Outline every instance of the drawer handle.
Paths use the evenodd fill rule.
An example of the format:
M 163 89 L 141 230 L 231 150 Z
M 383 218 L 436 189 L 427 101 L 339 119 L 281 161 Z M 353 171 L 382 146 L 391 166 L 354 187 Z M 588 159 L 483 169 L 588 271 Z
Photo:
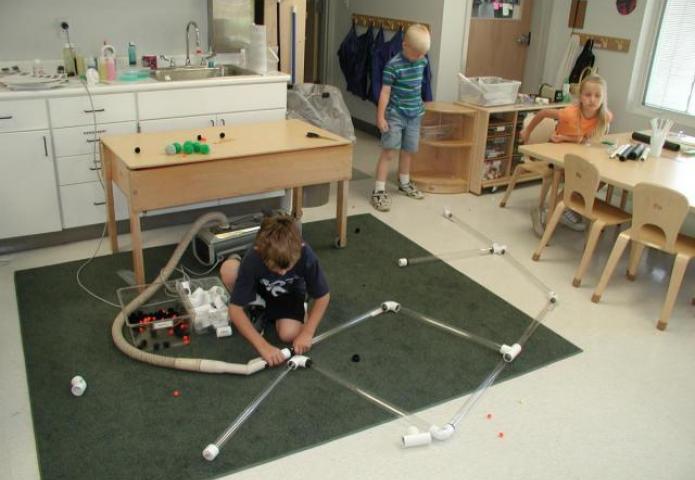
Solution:
M 87 139 L 86 142 L 89 143 L 95 143 L 100 141 L 100 139 L 98 138 L 96 139 Z
M 98 109 L 84 110 L 84 113 L 100 113 L 105 111 L 105 109 L 104 108 L 100 108 Z
M 100 202 L 93 202 L 94 207 L 95 206 L 99 206 L 104 205 L 107 203 L 104 201 Z
M 0 120 L 9 120 L 13 118 L 13 116 L 11 115 L 7 116 L 2 116 L 1 115 Z
M 221 122 L 223 126 L 227 126 L 226 125 L 225 119 L 220 119 Z
M 46 136 L 42 136 L 44 147 L 45 152 L 45 156 L 48 157 L 48 153 L 47 144 Z
M 88 131 L 84 131 L 83 134 L 86 135 L 91 135 L 100 133 L 104 133 L 108 130 L 104 129 L 100 129 L 102 130 Z
M 212 126 L 214 127 L 215 125 L 215 121 L 212 119 L 210 119 L 211 125 Z
M 101 170 L 101 166 L 95 166 L 93 167 L 89 167 L 89 170 L 92 171 L 96 171 Z

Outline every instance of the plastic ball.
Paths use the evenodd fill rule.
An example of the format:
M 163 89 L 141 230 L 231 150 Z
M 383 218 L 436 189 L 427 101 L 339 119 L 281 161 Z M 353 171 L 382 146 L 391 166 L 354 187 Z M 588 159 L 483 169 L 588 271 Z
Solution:
M 222 140 L 223 139 L 225 138 L 225 134 L 224 132 L 220 132 L 219 136 Z
M 168 155 L 176 155 L 177 151 L 175 146 L 172 144 L 170 144 L 165 147 L 165 153 Z
M 194 148 L 192 144 L 191 143 L 187 143 L 183 145 L 183 152 L 186 154 L 192 154 L 194 150 Z
M 176 151 L 177 154 L 181 152 L 182 150 L 182 145 L 178 142 L 174 142 L 173 145 L 175 147 Z
M 173 397 L 178 398 L 181 394 L 179 390 L 174 390 L 172 393 L 172 395 Z
M 195 153 L 199 153 L 200 151 L 201 144 L 198 142 L 194 142 L 193 145 L 193 150 Z
M 354 354 L 351 359 L 352 361 L 356 363 L 360 361 L 360 356 L 358 354 Z
M 200 141 L 201 141 L 203 137 L 201 136 L 203 135 L 199 134 L 197 136 L 197 140 Z
M 200 153 L 203 154 L 209 154 L 210 152 L 210 146 L 207 144 L 201 144 L 200 147 Z
M 135 147 L 134 152 L 137 154 L 139 154 L 141 150 L 140 147 Z

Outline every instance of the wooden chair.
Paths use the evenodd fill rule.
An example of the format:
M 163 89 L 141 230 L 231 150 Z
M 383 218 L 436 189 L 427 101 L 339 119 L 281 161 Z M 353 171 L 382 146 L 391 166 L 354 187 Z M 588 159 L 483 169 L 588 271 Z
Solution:
M 596 197 L 596 193 L 599 183 L 599 173 L 595 166 L 580 156 L 569 154 L 564 157 L 565 185 L 562 199 L 557 203 L 539 244 L 532 257 L 534 261 L 538 261 L 543 250 L 553 234 L 565 209 L 568 208 L 591 221 L 583 255 L 572 282 L 573 287 L 579 287 L 583 276 L 593 255 L 601 233 L 605 227 L 617 225 L 630 221 L 631 216 L 622 210 Z
M 682 194 L 662 186 L 640 182 L 633 191 L 633 227 L 619 234 L 592 298 L 592 302 L 598 303 L 617 264 L 628 243 L 632 242 L 627 273 L 627 278 L 634 281 L 642 253 L 645 247 L 654 248 L 675 255 L 669 286 L 657 325 L 658 330 L 665 330 L 669 319 L 689 261 L 695 254 L 695 238 L 679 233 L 689 209 L 688 199 Z
M 516 166 L 509 182 L 505 193 L 499 205 L 502 208 L 504 208 L 520 176 L 525 173 L 534 173 L 540 175 L 542 179 L 542 183 L 539 204 L 539 206 L 542 210 L 545 206 L 545 200 L 549 189 L 552 183 L 552 167 L 550 163 L 546 161 L 533 159 L 525 155 L 520 163 Z M 531 133 L 526 144 L 547 143 L 555 130 L 556 122 L 550 118 L 546 118 L 538 124 Z M 524 120 L 524 129 L 529 124 L 534 115 L 528 115 Z

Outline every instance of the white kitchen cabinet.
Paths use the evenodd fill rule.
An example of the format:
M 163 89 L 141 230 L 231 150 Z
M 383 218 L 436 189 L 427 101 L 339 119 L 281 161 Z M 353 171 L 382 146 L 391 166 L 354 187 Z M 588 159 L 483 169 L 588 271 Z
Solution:
M 115 123 L 98 123 L 96 131 L 93 124 L 67 128 L 54 128 L 53 132 L 55 153 L 56 157 L 63 157 L 75 155 L 90 154 L 94 153 L 99 157 L 99 140 L 102 135 L 136 133 L 137 129 L 136 119 L 132 119 L 132 121 Z
M 51 139 L 48 129 L 38 131 L 7 133 L 0 134 L 0 143 L 2 150 L 0 157 L 0 205 L 0 238 L 6 238 L 58 231 L 61 229 L 61 222 Z
M 33 99 L 31 100 L 12 100 L 0 102 L 0 133 L 16 131 L 24 131 L 46 129 L 49 127 L 46 109 L 46 101 L 42 99 Z
M 185 130 L 215 126 L 232 126 L 235 124 L 265 122 L 280 120 L 285 118 L 286 110 L 284 109 L 274 109 L 253 111 L 220 113 L 215 115 L 206 115 L 176 118 L 171 118 L 140 121 L 140 129 L 141 133 L 156 132 L 174 130 Z
M 49 111 L 53 128 L 68 127 L 82 125 L 93 125 L 96 118 L 97 124 L 110 123 L 136 120 L 135 94 L 131 93 L 121 93 L 119 94 L 107 94 L 91 95 L 91 101 L 88 95 L 70 97 L 52 98 L 48 100 Z
M 63 216 L 63 228 L 69 228 L 104 223 L 106 219 L 105 192 L 99 180 L 91 182 L 60 186 L 61 205 Z M 114 187 L 114 196 L 116 220 L 128 219 L 127 203 L 121 191 Z

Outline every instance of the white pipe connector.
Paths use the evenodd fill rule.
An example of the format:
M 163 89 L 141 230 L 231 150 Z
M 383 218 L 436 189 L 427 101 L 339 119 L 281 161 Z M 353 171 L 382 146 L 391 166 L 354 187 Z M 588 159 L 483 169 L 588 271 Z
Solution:
M 505 344 L 501 346 L 499 351 L 502 355 L 504 362 L 510 363 L 518 356 L 522 349 L 521 345 L 517 343 L 510 346 Z
M 493 242 L 492 246 L 491 247 L 491 253 L 493 254 L 500 255 L 504 255 L 506 252 L 507 246 Z
M 398 266 L 401 267 L 406 267 L 408 264 L 408 259 L 406 258 L 399 258 L 397 262 Z
M 430 432 L 420 432 L 418 428 L 414 426 L 408 427 L 408 429 L 406 434 L 402 436 L 403 447 L 406 448 L 421 446 L 430 444 L 432 439 Z
M 209 444 L 203 451 L 203 457 L 208 461 L 212 461 L 218 456 L 219 452 L 220 451 L 218 446 L 214 444 Z
M 433 424 L 430 428 L 430 433 L 431 437 L 437 440 L 442 441 L 449 439 L 455 431 L 455 427 L 450 423 L 440 427 Z
M 293 370 L 300 368 L 308 368 L 311 366 L 312 362 L 310 358 L 306 356 L 300 355 L 295 355 L 289 359 L 288 363 L 288 367 Z
M 448 207 L 444 207 L 443 212 L 443 216 L 448 219 L 450 219 L 453 217 L 453 213 Z
M 385 312 L 392 312 L 396 313 L 400 311 L 401 307 L 401 306 L 398 302 L 392 301 L 386 301 L 381 304 L 382 311 Z
M 552 291 L 548 292 L 548 298 L 550 303 L 554 305 L 555 305 L 559 303 L 559 298 L 556 292 Z

